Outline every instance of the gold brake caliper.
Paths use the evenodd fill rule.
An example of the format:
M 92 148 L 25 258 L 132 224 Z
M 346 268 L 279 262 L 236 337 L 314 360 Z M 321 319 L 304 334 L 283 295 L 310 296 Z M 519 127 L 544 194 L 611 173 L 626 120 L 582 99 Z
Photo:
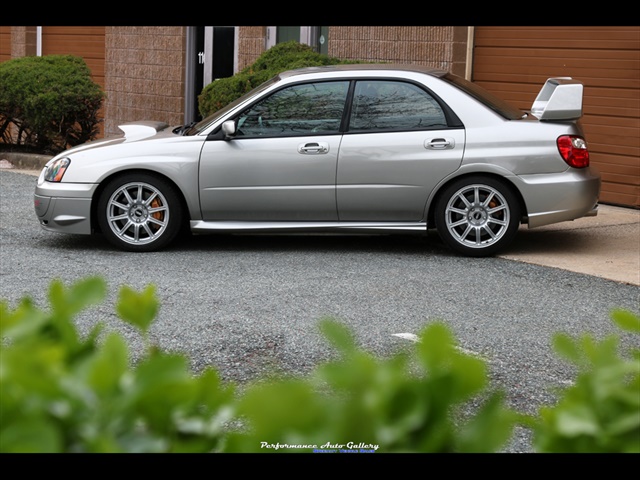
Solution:
M 497 207 L 498 205 L 498 203 L 493 199 L 490 201 L 488 206 L 492 209 Z M 504 213 L 503 211 L 499 211 L 495 216 L 501 220 L 505 219 L 504 218 Z
M 163 221 L 163 213 L 159 211 L 152 213 L 152 217 L 159 221 Z M 160 202 L 156 197 L 151 203 L 151 207 L 155 209 L 161 206 Z M 156 230 L 160 229 L 160 225 L 154 224 L 153 223 L 153 228 Z

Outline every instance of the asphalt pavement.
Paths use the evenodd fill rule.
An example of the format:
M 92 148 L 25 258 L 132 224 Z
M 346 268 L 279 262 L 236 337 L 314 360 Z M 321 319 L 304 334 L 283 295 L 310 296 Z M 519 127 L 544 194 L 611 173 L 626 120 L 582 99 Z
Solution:
M 521 226 L 519 234 L 513 244 L 500 256 L 507 259 L 561 269 L 595 276 L 632 285 L 640 285 L 640 210 L 601 204 L 597 216 L 530 229 L 525 225 Z M 17 172 L 37 176 L 44 164 L 50 157 L 39 155 L 22 155 L 0 154 L 0 169 L 13 169 Z

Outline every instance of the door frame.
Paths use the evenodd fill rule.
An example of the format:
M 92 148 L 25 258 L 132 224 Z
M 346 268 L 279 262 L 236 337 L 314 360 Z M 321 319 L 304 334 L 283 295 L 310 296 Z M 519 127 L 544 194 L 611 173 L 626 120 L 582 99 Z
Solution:
M 184 123 L 186 124 L 197 119 L 199 114 L 197 108 L 197 97 L 201 92 L 204 87 L 213 81 L 214 35 L 214 26 L 194 27 L 186 27 L 186 36 L 185 87 L 184 96 L 185 100 L 184 117 Z M 238 69 L 238 27 L 234 27 L 234 33 L 233 74 L 237 73 Z M 202 36 L 202 45 L 198 38 L 199 33 L 198 29 L 203 29 Z

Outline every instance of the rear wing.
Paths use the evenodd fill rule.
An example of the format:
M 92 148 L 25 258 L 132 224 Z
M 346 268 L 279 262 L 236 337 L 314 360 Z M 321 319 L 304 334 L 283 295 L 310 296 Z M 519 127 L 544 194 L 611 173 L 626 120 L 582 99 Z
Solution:
M 541 121 L 567 121 L 579 119 L 582 115 L 583 91 L 583 84 L 580 82 L 569 77 L 559 77 L 555 78 L 549 78 L 545 83 L 539 93 L 531 108 L 531 113 Z

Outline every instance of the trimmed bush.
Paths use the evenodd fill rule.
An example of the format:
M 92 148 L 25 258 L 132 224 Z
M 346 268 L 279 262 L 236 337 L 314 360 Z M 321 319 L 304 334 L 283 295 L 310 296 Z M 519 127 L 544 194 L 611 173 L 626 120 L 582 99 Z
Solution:
M 309 46 L 292 41 L 277 44 L 262 54 L 251 66 L 247 67 L 234 76 L 216 80 L 205 87 L 199 97 L 199 110 L 202 116 L 205 117 L 215 112 L 275 75 L 286 70 L 307 67 L 351 63 L 362 63 L 357 61 L 347 61 L 316 52 Z
M 22 149 L 39 153 L 55 154 L 69 147 L 81 144 L 95 138 L 98 132 L 100 120 L 98 116 L 104 97 L 102 90 L 91 78 L 89 69 L 82 58 L 69 55 L 52 55 L 40 57 L 23 57 L 0 63 L 0 137 L 3 143 Z

